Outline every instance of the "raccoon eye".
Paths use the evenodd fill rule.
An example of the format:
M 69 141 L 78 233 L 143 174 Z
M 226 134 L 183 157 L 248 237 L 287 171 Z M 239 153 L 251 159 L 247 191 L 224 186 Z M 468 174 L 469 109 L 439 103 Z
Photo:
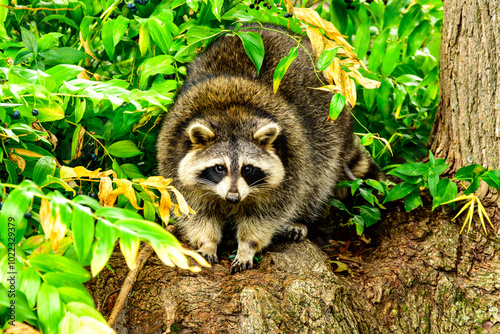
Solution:
M 225 171 L 225 167 L 221 165 L 216 165 L 215 167 L 214 165 L 214 169 L 217 173 L 221 173 L 221 174 Z
M 249 165 L 242 167 L 242 174 L 249 175 L 247 174 L 253 173 L 251 172 L 255 169 L 254 168 L 253 166 L 247 166 Z

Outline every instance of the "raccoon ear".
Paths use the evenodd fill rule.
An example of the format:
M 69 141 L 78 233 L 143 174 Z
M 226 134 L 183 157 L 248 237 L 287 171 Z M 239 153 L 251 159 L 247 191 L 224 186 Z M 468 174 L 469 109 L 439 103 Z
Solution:
M 214 138 L 215 138 L 215 134 L 207 127 L 201 124 L 194 124 L 188 130 L 191 142 L 194 144 L 199 144 L 204 145 Z
M 265 146 L 269 145 L 273 143 L 277 137 L 280 131 L 280 129 L 278 125 L 274 123 L 272 123 L 264 126 L 259 129 L 254 133 L 253 137 L 257 142 L 260 146 Z

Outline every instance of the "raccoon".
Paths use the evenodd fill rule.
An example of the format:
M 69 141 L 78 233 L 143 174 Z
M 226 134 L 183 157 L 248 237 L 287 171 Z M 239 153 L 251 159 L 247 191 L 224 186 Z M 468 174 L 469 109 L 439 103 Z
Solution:
M 265 54 L 259 75 L 246 53 L 239 37 L 228 35 L 219 38 L 201 55 L 189 65 L 185 82 L 163 123 L 157 142 L 158 167 L 160 175 L 174 179 L 174 183 L 197 214 L 193 217 L 180 219 L 178 224 L 192 245 L 211 263 L 218 262 L 217 247 L 221 241 L 223 228 L 226 223 L 234 224 L 238 243 L 237 254 L 232 264 L 231 273 L 253 268 L 253 256 L 269 244 L 275 235 L 282 234 L 300 242 L 307 234 L 306 224 L 311 223 L 322 211 L 328 199 L 335 194 L 335 186 L 340 180 L 358 177 L 382 178 L 382 173 L 378 166 L 362 147 L 353 132 L 352 117 L 345 108 L 335 122 L 326 121 L 332 93 L 312 89 L 320 84 L 309 56 L 302 48 L 282 80 L 277 93 L 273 94 L 273 74 L 278 63 L 298 43 L 288 36 L 292 32 L 268 25 L 273 30 L 251 29 L 262 36 Z M 301 37 L 303 46 L 312 54 L 311 46 L 307 38 Z

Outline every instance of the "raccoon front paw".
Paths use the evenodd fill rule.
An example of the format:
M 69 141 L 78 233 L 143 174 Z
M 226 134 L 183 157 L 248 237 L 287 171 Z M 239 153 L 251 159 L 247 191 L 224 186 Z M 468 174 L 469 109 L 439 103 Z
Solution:
M 298 223 L 292 223 L 294 224 L 287 225 L 284 229 L 283 235 L 287 238 L 299 242 L 303 241 L 305 237 L 307 234 L 307 228 L 304 224 Z
M 244 271 L 245 270 L 252 269 L 253 267 L 253 259 L 245 261 L 235 258 L 232 263 L 231 268 L 231 274 L 235 274 L 235 273 Z
M 219 262 L 218 258 L 216 254 L 208 254 L 203 252 L 199 250 L 197 252 L 204 258 L 205 258 L 210 265 L 212 265 Z
M 217 244 L 208 242 L 204 242 L 206 243 L 202 243 L 197 251 L 201 256 L 202 256 L 212 265 L 216 263 L 218 263 L 218 258 L 216 254 L 217 250 Z

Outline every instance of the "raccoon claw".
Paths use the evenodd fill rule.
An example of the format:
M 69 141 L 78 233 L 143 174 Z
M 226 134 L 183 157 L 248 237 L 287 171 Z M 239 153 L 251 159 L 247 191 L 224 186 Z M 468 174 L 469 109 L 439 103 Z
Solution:
M 298 242 L 302 242 L 307 234 L 307 227 L 302 224 L 296 223 L 294 224 L 286 227 L 284 232 L 284 236 L 289 239 L 291 239 Z
M 253 261 L 250 261 L 242 262 L 239 260 L 235 259 L 232 264 L 231 269 L 231 274 L 235 274 L 235 273 L 244 271 L 245 270 L 252 269 L 253 267 Z
M 199 254 L 211 265 L 218 263 L 218 258 L 216 254 L 208 254 L 198 251 Z

